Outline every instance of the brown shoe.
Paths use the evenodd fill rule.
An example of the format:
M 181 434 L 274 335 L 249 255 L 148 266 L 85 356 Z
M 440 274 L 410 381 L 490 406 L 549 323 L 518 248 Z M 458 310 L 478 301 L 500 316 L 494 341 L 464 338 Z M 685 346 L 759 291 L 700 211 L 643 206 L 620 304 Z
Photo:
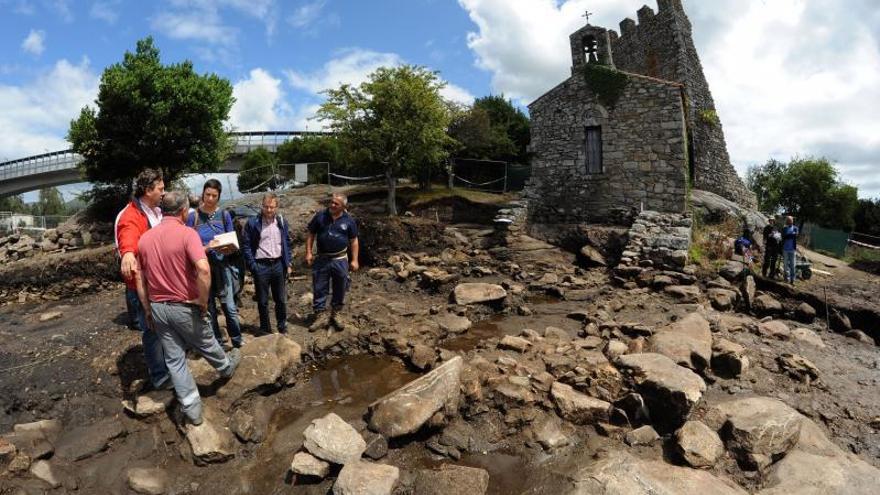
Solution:
M 309 327 L 309 332 L 314 332 L 326 328 L 330 325 L 331 317 L 330 313 L 327 311 L 322 311 L 314 314 L 314 319 L 312 323 Z

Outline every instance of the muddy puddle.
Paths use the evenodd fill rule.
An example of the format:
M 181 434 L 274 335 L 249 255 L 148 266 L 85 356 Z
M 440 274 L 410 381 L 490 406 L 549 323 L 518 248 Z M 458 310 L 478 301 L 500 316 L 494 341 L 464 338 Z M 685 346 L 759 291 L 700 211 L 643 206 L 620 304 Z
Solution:
M 360 421 L 369 404 L 414 379 L 420 375 L 410 371 L 401 363 L 390 358 L 365 355 L 356 355 L 328 360 L 305 376 L 300 383 L 273 396 L 270 404 L 275 407 L 267 431 L 267 438 L 254 453 L 254 458 L 242 473 L 239 493 L 267 494 L 272 493 L 287 493 L 281 487 L 289 486 L 288 469 L 290 461 L 302 442 L 302 434 L 311 421 L 332 412 L 349 422 Z

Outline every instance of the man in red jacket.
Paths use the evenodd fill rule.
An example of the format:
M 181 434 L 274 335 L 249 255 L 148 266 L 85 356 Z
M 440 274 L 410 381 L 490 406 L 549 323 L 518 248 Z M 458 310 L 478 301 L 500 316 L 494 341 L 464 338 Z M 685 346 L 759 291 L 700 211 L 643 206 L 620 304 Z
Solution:
M 136 280 L 135 276 L 140 270 L 137 259 L 138 243 L 142 235 L 150 228 L 158 225 L 162 217 L 161 211 L 158 207 L 164 193 L 164 181 L 160 171 L 152 169 L 144 169 L 135 180 L 134 199 L 117 215 L 115 228 L 116 244 L 121 260 L 121 274 L 126 284 L 126 300 L 135 310 L 139 328 L 142 332 L 142 340 L 145 359 L 153 387 L 158 389 L 172 386 L 165 361 L 163 349 L 156 334 L 148 328 L 143 310 L 138 300 Z

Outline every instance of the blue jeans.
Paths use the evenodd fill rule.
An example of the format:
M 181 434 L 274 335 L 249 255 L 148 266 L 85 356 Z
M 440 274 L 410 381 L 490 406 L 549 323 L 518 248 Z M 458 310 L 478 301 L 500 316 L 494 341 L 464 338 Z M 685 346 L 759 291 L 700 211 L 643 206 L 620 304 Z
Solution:
M 795 266 L 795 257 L 796 251 L 783 251 L 784 271 L 784 279 L 790 283 L 793 283 L 796 277 Z
M 126 298 L 129 307 L 133 309 L 136 315 L 137 324 L 142 333 L 142 342 L 145 360 L 152 385 L 157 388 L 165 383 L 169 377 L 168 369 L 165 363 L 165 358 L 162 346 L 156 333 L 148 329 L 143 309 L 138 298 L 137 291 L 133 289 L 126 288 Z
M 217 295 L 212 284 L 212 293 L 208 303 L 208 309 L 213 329 L 213 332 L 218 342 L 222 344 L 224 340 L 219 328 L 216 298 L 220 297 L 221 307 L 226 320 L 226 324 L 227 332 L 234 347 L 240 347 L 242 343 L 242 337 L 238 309 L 235 303 L 235 297 L 232 278 L 233 275 L 229 269 L 223 269 L 225 290 L 223 295 Z
M 209 319 L 201 315 L 201 311 L 196 306 L 173 303 L 154 303 L 151 307 L 157 334 L 162 346 L 169 373 L 175 390 L 175 394 L 183 412 L 191 419 L 201 416 L 202 405 L 197 385 L 187 365 L 186 354 L 187 349 L 193 349 L 203 356 L 210 365 L 222 373 L 229 369 L 231 362 L 212 334 Z
M 260 324 L 260 330 L 264 333 L 270 332 L 270 325 L 268 309 L 268 300 L 270 292 L 275 306 L 275 314 L 279 333 L 286 331 L 286 286 L 287 270 L 281 259 L 270 261 L 257 260 L 253 272 Z
M 317 256 L 313 264 L 313 309 L 316 313 L 326 309 L 326 301 L 332 287 L 332 297 L 331 304 L 334 309 L 339 309 L 343 306 L 346 293 L 350 285 L 349 266 L 348 258 L 334 258 Z

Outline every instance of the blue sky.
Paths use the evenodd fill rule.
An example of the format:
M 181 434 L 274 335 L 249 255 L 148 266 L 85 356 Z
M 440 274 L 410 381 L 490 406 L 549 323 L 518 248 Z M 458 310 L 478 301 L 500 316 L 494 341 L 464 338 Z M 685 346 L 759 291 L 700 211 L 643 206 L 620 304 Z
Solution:
M 63 139 L 70 119 L 95 98 L 100 72 L 134 47 L 136 40 L 152 34 L 165 62 L 192 60 L 199 72 L 214 72 L 232 81 L 237 100 L 228 125 L 241 130 L 293 130 L 319 127 L 310 117 L 321 100 L 320 90 L 345 82 L 358 84 L 378 66 L 413 62 L 437 70 L 448 85 L 443 96 L 464 103 L 487 94 L 503 93 L 523 106 L 565 78 L 569 73 L 568 34 L 582 25 L 586 8 L 595 13 L 590 22 L 616 29 L 623 17 L 632 17 L 645 0 L 297 0 L 164 0 L 135 2 L 119 0 L 0 0 L 0 161 L 69 147 Z M 694 29 L 694 37 L 725 131 L 732 161 L 740 172 L 771 157 L 786 160 L 795 154 L 827 155 L 838 163 L 844 179 L 860 188 L 860 197 L 880 197 L 880 126 L 876 117 L 880 106 L 880 7 L 875 0 L 683 0 Z

